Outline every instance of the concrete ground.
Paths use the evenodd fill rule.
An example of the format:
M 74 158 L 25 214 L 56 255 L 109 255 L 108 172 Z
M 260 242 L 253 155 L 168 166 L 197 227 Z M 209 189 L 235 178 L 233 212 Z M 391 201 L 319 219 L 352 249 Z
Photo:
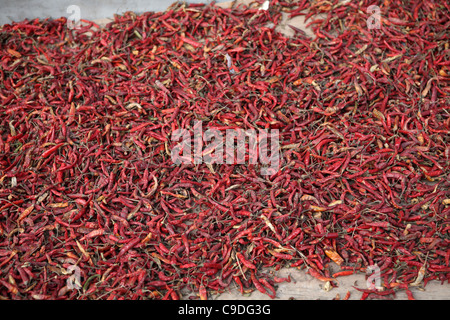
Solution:
M 48 0 L 44 1 L 38 0 L 0 0 L 0 25 L 8 23 L 12 21 L 21 21 L 25 19 L 44 18 L 59 18 L 63 16 L 69 18 L 73 12 L 71 6 L 78 6 L 80 10 L 80 19 L 93 20 L 111 17 L 115 14 L 121 14 L 127 11 L 133 11 L 137 13 L 141 13 L 147 11 L 164 11 L 174 1 L 170 0 Z M 187 0 L 185 2 L 207 2 L 208 0 L 203 1 Z
M 363 293 L 352 287 L 354 286 L 361 289 L 367 289 L 366 277 L 363 273 L 342 277 L 338 277 L 338 287 L 328 289 L 326 282 L 320 281 L 308 274 L 303 270 L 299 270 L 295 268 L 285 268 L 276 273 L 279 277 L 287 277 L 289 274 L 291 278 L 291 283 L 283 283 L 278 285 L 276 296 L 275 300 L 287 300 L 291 299 L 298 300 L 333 300 L 331 299 L 341 300 L 345 297 L 348 291 L 350 291 L 350 296 L 349 300 L 357 300 L 361 299 Z M 420 300 L 450 300 L 450 284 L 446 283 L 442 284 L 437 281 L 430 281 L 424 289 L 423 286 L 411 287 L 410 289 L 415 299 Z M 268 295 L 255 291 L 250 294 L 242 296 L 238 290 L 232 286 L 229 291 L 211 298 L 221 300 L 272 300 Z M 389 299 L 400 300 L 408 300 L 405 290 L 399 290 L 395 295 L 395 297 L 389 296 Z M 377 297 L 372 295 L 367 299 L 381 299 L 384 297 Z

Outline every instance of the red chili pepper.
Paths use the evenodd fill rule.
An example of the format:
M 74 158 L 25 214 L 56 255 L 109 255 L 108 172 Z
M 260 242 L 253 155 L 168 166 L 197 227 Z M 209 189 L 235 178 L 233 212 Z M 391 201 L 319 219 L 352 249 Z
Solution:
M 42 153 L 41 157 L 44 158 L 46 158 L 55 153 L 59 148 L 65 144 L 66 143 L 61 143 L 57 144 L 49 149 L 43 153 Z
M 266 290 L 260 282 L 256 277 L 254 272 L 251 272 L 251 276 L 252 282 L 255 286 L 257 290 L 264 294 L 264 293 L 268 292 Z
M 199 291 L 199 295 L 201 300 L 207 300 L 207 293 L 206 289 L 204 285 L 200 285 Z
M 236 252 L 236 257 L 241 261 L 244 266 L 250 269 L 256 269 L 256 266 L 252 263 L 244 258 L 243 254 L 239 252 L 237 254 Z
M 313 268 L 309 268 L 308 272 L 314 277 L 321 281 L 335 281 L 337 280 L 331 277 L 326 277 L 322 275 L 316 270 Z

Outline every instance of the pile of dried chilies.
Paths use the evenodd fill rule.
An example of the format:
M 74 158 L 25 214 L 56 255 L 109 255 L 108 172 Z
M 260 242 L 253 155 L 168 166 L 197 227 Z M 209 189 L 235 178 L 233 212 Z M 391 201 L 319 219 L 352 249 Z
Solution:
M 449 50 L 450 8 L 446 1 L 386 0 L 380 4 L 380 29 L 369 29 L 367 8 L 373 1 L 272 1 L 269 10 L 259 10 L 257 6 L 223 9 L 213 5 L 175 4 L 165 12 L 119 15 L 103 29 L 90 22 L 79 29 L 68 29 L 66 19 L 26 21 L 4 25 L 0 30 L 0 299 L 199 299 L 236 285 L 242 293 L 257 289 L 275 298 L 277 282 L 290 280 L 276 277 L 267 270 L 290 266 L 307 269 L 310 274 L 337 287 L 336 277 L 378 265 L 382 279 L 382 290 L 361 289 L 364 297 L 393 295 L 400 289 L 409 291 L 411 286 L 450 280 L 450 177 Z M 273 176 L 262 176 L 257 165 L 173 165 L 170 155 L 172 132 L 178 128 L 191 129 L 195 120 L 213 128 L 280 129 L 281 169 Z M 292 16 L 305 14 L 316 35 L 311 39 L 298 30 L 291 39 L 275 31 L 284 12 Z M 67 283 L 77 266 L 81 287 L 73 289 Z M 341 266 L 338 275 L 330 272 L 331 263 Z

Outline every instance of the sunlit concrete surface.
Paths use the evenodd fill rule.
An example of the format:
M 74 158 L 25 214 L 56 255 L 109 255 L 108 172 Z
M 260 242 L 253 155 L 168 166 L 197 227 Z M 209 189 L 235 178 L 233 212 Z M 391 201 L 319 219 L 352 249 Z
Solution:
M 63 16 L 69 18 L 73 11 L 71 11 L 71 6 L 78 6 L 80 10 L 80 19 L 92 20 L 112 17 L 116 14 L 121 14 L 127 11 L 132 11 L 139 13 L 150 11 L 163 11 L 167 9 L 173 1 L 169 0 L 48 0 L 44 1 L 40 0 L 0 0 L 0 25 L 10 23 L 13 21 L 21 21 L 25 19 L 46 18 L 59 18 Z M 187 0 L 184 2 L 203 3 L 207 3 L 211 1 L 207 0 Z M 216 3 L 224 2 L 219 0 Z

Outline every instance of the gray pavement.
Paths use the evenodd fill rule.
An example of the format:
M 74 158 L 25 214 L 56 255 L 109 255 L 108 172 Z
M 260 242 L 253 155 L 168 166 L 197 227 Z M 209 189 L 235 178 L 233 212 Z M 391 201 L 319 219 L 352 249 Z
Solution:
M 59 18 L 63 16 L 68 18 L 75 13 L 72 6 L 78 6 L 80 15 L 80 19 L 91 20 L 107 18 L 112 18 L 114 14 L 121 14 L 127 11 L 132 11 L 139 13 L 150 11 L 165 11 L 175 0 L 48 0 L 44 1 L 40 0 L 0 0 L 0 25 L 11 23 L 13 21 L 23 21 L 24 19 L 47 18 Z M 211 0 L 186 0 L 186 2 L 201 3 L 207 3 Z M 224 0 L 219 0 L 215 3 L 224 2 Z

